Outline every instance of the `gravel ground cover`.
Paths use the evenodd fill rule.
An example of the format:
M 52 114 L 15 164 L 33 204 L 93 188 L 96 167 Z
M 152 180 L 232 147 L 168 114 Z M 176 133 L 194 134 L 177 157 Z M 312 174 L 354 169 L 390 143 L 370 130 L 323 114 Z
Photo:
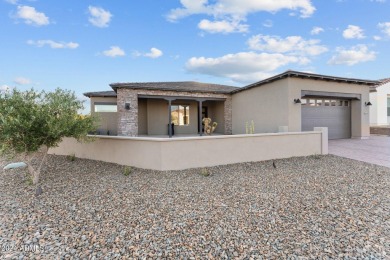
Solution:
M 0 259 L 127 259 L 131 258 L 154 259 L 170 259 L 174 258 L 191 259 L 267 259 L 288 258 L 292 259 L 333 258 L 358 259 L 390 259 L 390 169 L 388 168 L 328 155 L 275 160 L 276 169 L 270 161 L 238 164 L 208 168 L 206 172 L 199 169 L 161 172 L 133 168 L 129 176 L 123 176 L 124 166 L 96 161 L 77 159 L 73 162 L 66 157 L 50 156 L 41 178 L 43 194 L 36 198 L 33 186 L 28 185 L 23 170 L 13 170 L 0 173 Z M 2 167 L 6 162 L 0 161 Z

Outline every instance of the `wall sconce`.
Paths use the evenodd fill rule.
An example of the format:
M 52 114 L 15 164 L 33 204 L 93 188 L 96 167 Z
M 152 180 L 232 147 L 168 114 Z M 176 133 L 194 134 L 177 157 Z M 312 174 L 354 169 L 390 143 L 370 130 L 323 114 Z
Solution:
M 301 100 L 299 99 L 294 99 L 294 103 L 297 104 L 301 104 Z
M 373 104 L 370 102 L 365 102 L 365 106 L 371 106 Z
M 130 103 L 125 103 L 125 108 L 126 110 L 130 110 Z

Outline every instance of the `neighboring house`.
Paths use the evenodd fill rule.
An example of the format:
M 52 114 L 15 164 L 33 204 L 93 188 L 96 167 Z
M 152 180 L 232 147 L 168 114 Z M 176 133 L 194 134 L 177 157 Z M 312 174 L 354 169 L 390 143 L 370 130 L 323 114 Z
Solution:
M 381 80 L 380 79 L 380 83 L 372 88 L 370 92 L 370 101 L 372 105 L 370 109 L 370 125 L 375 126 L 386 125 L 390 125 L 390 78 Z
M 209 117 L 218 124 L 215 133 L 227 135 L 236 134 L 245 134 L 247 122 L 253 121 L 255 125 L 255 133 L 276 133 L 282 125 L 291 132 L 312 131 L 314 127 L 329 127 L 329 139 L 351 138 L 367 138 L 369 134 L 369 108 L 366 104 L 369 100 L 369 88 L 380 83 L 376 81 L 337 77 L 293 71 L 286 72 L 242 88 L 222 85 L 193 82 L 121 83 L 109 84 L 114 91 L 84 93 L 91 99 L 91 113 L 101 115 L 101 126 L 99 130 L 100 134 L 107 134 L 125 136 L 162 136 L 183 135 L 202 135 L 202 118 Z M 174 122 L 173 129 L 167 125 Z

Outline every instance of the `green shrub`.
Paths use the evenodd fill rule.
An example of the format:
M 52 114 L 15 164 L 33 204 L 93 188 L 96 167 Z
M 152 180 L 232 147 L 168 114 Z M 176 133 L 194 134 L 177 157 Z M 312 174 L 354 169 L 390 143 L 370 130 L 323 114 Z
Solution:
M 87 140 L 87 133 L 97 128 L 97 122 L 94 117 L 81 115 L 78 112 L 84 109 L 83 102 L 78 99 L 74 92 L 60 89 L 57 89 L 51 92 L 43 91 L 38 92 L 33 89 L 24 91 L 14 89 L 11 91 L 0 91 L 0 155 L 7 155 L 13 157 L 22 157 L 24 162 L 28 165 L 28 169 L 34 184 L 38 183 L 42 166 L 43 166 L 49 148 L 58 146 L 64 137 L 73 137 L 80 141 Z M 43 155 L 38 166 L 34 168 L 31 162 L 39 154 Z
M 246 134 L 254 134 L 255 132 L 255 127 L 253 119 L 250 123 L 250 125 L 247 121 L 245 124 Z
M 30 186 L 33 185 L 33 180 L 31 176 L 29 174 L 26 179 L 26 184 Z
M 315 154 L 310 156 L 314 159 L 321 159 L 322 156 L 319 154 Z
M 72 162 L 74 162 L 76 159 L 76 157 L 74 153 L 72 154 L 67 156 L 67 159 Z
M 132 167 L 128 166 L 125 166 L 123 170 L 123 175 L 125 176 L 129 176 L 132 172 L 133 171 Z
M 206 177 L 210 176 L 210 173 L 208 169 L 206 168 L 202 168 L 200 171 L 200 173 L 201 175 Z

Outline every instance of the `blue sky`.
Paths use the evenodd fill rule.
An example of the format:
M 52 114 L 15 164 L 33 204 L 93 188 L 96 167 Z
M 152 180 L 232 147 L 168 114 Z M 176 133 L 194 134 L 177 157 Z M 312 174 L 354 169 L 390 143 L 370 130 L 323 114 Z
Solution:
M 186 81 L 191 80 L 239 86 L 243 86 L 290 69 L 337 76 L 370 79 L 378 79 L 390 77 L 389 63 L 390 59 L 390 0 L 337 0 L 321 1 L 299 0 L 199 0 L 64 1 L 24 0 L 0 0 L 0 29 L 2 33 L 0 44 L 0 88 L 17 87 L 21 89 L 35 88 L 49 90 L 59 87 L 73 90 L 81 97 L 83 92 L 109 90 L 108 84 L 115 82 Z

